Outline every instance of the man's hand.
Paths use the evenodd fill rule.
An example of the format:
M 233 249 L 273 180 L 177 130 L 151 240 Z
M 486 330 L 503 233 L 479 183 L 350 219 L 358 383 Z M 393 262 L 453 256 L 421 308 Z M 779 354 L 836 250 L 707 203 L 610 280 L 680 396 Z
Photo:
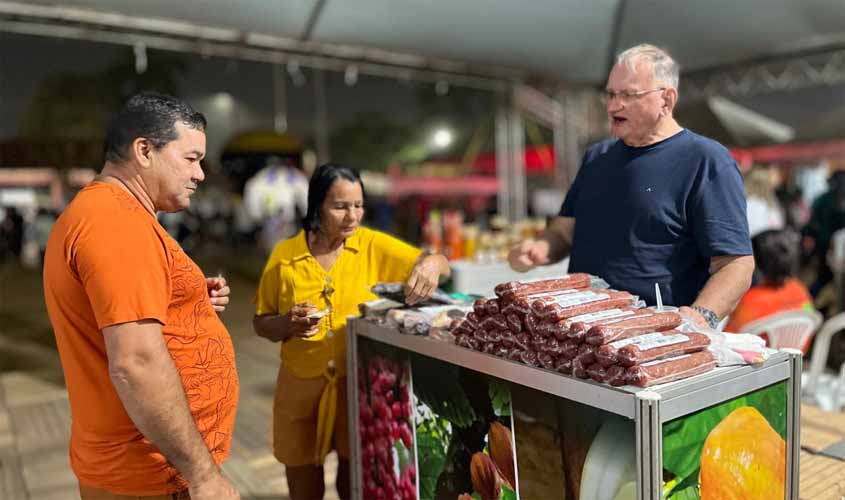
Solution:
M 549 253 L 550 247 L 548 241 L 544 240 L 526 240 L 513 247 L 510 251 L 508 257 L 508 261 L 512 269 L 518 272 L 526 272 L 540 265 L 544 265 L 549 263 Z
M 407 304 L 412 305 L 417 303 L 430 297 L 437 288 L 441 271 L 441 263 L 438 259 L 446 259 L 438 255 L 428 255 L 417 262 L 404 286 L 405 295 Z
M 209 296 L 214 309 L 217 313 L 224 311 L 226 306 L 229 302 L 230 287 L 229 289 L 226 279 L 221 276 L 215 277 L 206 277 L 206 283 Z
M 188 492 L 192 500 L 238 500 L 241 498 L 237 489 L 232 485 L 230 481 L 219 472 L 217 472 L 208 479 L 203 481 L 192 482 Z
M 683 306 L 678 310 L 681 314 L 689 318 L 695 324 L 700 327 L 710 329 L 709 324 L 705 318 L 697 311 L 687 306 Z

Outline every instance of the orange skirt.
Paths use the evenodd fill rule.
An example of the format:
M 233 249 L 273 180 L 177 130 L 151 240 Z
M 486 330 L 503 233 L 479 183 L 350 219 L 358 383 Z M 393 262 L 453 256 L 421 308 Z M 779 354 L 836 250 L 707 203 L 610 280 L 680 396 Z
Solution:
M 283 367 L 279 368 L 273 408 L 273 444 L 274 456 L 282 463 L 288 466 L 323 465 L 314 463 L 317 444 L 317 423 L 319 400 L 329 380 L 322 376 L 313 378 L 298 378 Z M 337 413 L 333 432 L 332 447 L 342 459 L 349 459 L 349 443 L 347 397 L 347 377 L 337 379 Z

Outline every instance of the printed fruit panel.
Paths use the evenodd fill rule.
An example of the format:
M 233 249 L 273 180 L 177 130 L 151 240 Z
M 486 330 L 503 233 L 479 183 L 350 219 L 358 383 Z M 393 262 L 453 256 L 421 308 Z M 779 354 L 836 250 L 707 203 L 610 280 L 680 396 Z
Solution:
M 632 421 L 592 407 L 524 387 L 513 385 L 512 389 L 520 500 L 636 500 L 636 459 L 634 425 Z
M 769 500 L 785 498 L 786 457 L 787 387 L 785 381 L 735 399 L 663 424 L 663 459 L 664 475 L 663 498 L 667 500 L 719 500 L 724 499 Z
M 419 460 L 419 499 L 424 500 L 514 500 L 520 498 L 514 446 L 510 389 L 506 382 L 429 358 L 412 355 L 411 360 L 414 388 L 416 443 Z
M 396 349 L 370 342 L 359 344 L 358 389 L 361 484 L 363 498 L 377 500 L 417 500 L 416 456 L 413 433 L 413 407 L 411 403 L 411 371 L 407 355 Z

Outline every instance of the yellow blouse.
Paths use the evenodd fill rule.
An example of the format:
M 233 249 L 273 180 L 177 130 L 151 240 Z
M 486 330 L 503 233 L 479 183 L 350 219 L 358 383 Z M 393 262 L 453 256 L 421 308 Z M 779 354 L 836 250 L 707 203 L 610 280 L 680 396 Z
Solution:
M 311 301 L 321 310 L 331 306 L 329 312 L 319 324 L 319 333 L 309 338 L 292 338 L 281 345 L 282 365 L 298 378 L 309 378 L 324 375 L 341 377 L 346 374 L 346 320 L 349 315 L 358 315 L 358 304 L 377 298 L 369 289 L 378 282 L 404 282 L 408 277 L 421 251 L 403 241 L 371 229 L 360 227 L 352 236 L 346 239 L 344 249 L 329 271 L 325 271 L 309 251 L 304 231 L 276 245 L 263 271 L 256 298 L 256 315 L 287 314 L 297 302 Z

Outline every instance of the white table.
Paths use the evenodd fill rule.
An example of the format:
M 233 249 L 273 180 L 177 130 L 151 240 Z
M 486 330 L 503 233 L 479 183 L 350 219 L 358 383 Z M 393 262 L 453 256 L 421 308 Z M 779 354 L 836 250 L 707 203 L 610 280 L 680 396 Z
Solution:
M 458 260 L 450 262 L 452 270 L 452 281 L 454 291 L 466 294 L 489 296 L 494 296 L 494 288 L 497 284 L 515 280 L 520 281 L 527 280 L 559 277 L 566 274 L 569 262 L 568 258 L 561 262 L 547 266 L 540 266 L 526 273 L 519 273 L 511 269 L 507 262 L 483 263 L 465 260 Z

